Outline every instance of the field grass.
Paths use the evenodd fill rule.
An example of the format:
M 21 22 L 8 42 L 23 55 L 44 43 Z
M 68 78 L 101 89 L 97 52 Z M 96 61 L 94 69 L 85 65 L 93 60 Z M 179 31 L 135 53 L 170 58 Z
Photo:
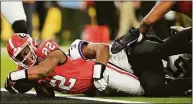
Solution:
M 104 99 L 108 98 L 109 99 L 124 100 L 131 101 L 139 101 L 153 103 L 167 103 L 165 104 L 172 103 L 183 104 L 188 103 L 192 103 L 192 97 L 176 97 L 162 98 L 158 98 L 142 97 L 103 97 Z M 11 58 L 9 58 L 7 53 L 6 50 L 1 48 L 1 88 L 5 87 L 4 86 L 4 82 L 9 72 L 15 70 L 17 68 L 14 62 L 9 59 Z
M 104 97 L 106 98 L 119 100 L 134 101 L 138 101 L 150 103 L 167 103 L 165 104 L 172 103 L 183 104 L 188 103 L 188 104 L 192 103 L 192 97 L 173 97 L 163 98 L 159 98 L 145 97 Z
M 4 82 L 7 77 L 7 76 L 10 71 L 16 70 L 17 66 L 16 65 L 13 61 L 11 61 L 7 53 L 3 50 L 1 50 L 1 88 L 4 87 Z

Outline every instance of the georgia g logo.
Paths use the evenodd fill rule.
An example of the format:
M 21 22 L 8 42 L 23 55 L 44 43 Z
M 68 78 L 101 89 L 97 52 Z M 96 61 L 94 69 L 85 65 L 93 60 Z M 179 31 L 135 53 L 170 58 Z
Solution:
M 22 33 L 18 33 L 18 35 L 22 38 L 24 38 L 28 36 L 28 34 Z

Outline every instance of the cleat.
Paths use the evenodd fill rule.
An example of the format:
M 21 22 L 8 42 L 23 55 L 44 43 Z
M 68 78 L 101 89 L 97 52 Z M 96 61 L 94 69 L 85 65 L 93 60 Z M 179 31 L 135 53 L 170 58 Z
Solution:
M 140 35 L 139 29 L 137 28 L 138 29 L 133 28 L 128 31 L 130 32 L 128 32 L 124 35 L 121 37 L 117 39 L 112 43 L 111 51 L 114 55 L 115 54 L 119 52 L 125 48 L 131 46 L 131 44 L 135 43 L 138 39 Z

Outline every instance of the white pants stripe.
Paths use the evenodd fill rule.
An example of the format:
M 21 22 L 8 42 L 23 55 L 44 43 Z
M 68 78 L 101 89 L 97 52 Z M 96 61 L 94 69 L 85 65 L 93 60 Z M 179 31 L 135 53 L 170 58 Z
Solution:
M 127 72 L 123 70 L 122 70 L 114 65 L 109 63 L 108 65 L 107 63 L 107 67 L 109 67 L 111 69 L 116 71 L 121 74 L 125 74 L 129 76 L 129 77 L 133 77 L 133 78 L 138 80 L 138 77 L 133 74 L 129 72 Z

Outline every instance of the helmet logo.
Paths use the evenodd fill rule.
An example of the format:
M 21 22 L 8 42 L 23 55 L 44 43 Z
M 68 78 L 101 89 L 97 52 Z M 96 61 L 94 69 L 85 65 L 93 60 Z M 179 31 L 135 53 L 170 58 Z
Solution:
M 19 33 L 18 35 L 22 38 L 28 37 L 27 36 L 27 34 L 23 33 Z

